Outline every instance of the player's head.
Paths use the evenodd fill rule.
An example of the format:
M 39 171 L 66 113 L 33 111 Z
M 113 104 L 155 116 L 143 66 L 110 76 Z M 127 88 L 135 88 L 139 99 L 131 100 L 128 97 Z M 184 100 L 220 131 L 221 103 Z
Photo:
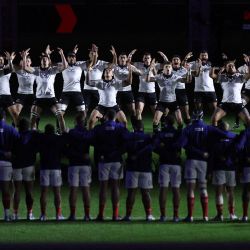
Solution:
M 171 62 L 166 62 L 163 67 L 163 73 L 166 75 L 171 75 L 172 71 L 172 66 Z
M 116 111 L 114 109 L 110 109 L 106 112 L 105 117 L 105 119 L 109 121 L 114 121 L 116 118 Z
M 172 115 L 167 115 L 165 118 L 165 126 L 173 126 L 175 122 L 175 117 Z
M 219 123 L 218 121 L 218 128 L 224 131 L 229 131 L 230 127 L 229 123 L 228 123 L 224 121 L 220 121 Z
M 124 65 L 122 66 L 126 65 L 128 57 L 127 59 L 127 57 L 126 52 L 125 54 L 124 52 L 120 54 L 118 59 L 119 61 L 119 65 Z
M 75 118 L 75 124 L 79 126 L 84 127 L 85 125 L 85 119 L 83 115 L 82 114 L 78 114 Z
M 6 115 L 5 110 L 2 108 L 0 108 L 0 120 L 1 120 L 5 119 Z
M 103 79 L 106 80 L 112 80 L 114 77 L 114 70 L 111 65 L 108 65 L 108 67 L 104 69 L 103 74 Z
M 49 56 L 49 55 L 43 53 L 40 58 L 41 58 L 41 68 L 49 68 L 51 64 L 51 60 Z
M 0 67 L 3 67 L 4 65 L 4 57 L 1 53 L 0 55 Z
M 55 126 L 51 124 L 46 124 L 45 127 L 44 132 L 45 130 L 45 134 L 55 134 Z
M 172 64 L 173 68 L 180 67 L 181 61 L 181 59 L 179 55 L 174 55 L 172 58 Z
M 93 43 L 91 49 L 89 49 L 89 59 L 92 60 L 93 60 L 94 57 L 98 58 L 98 47 L 94 44 Z
M 67 58 L 67 62 L 71 65 L 75 64 L 76 62 L 76 56 L 75 52 L 71 51 L 69 53 L 68 51 Z
M 146 52 L 145 52 L 143 56 L 143 63 L 146 65 L 150 65 L 151 63 L 152 58 L 150 53 Z
M 135 132 L 143 132 L 144 130 L 144 125 L 142 120 L 136 120 L 133 125 L 133 128 Z
M 199 59 L 203 62 L 206 62 L 208 59 L 208 52 L 206 50 L 202 50 L 199 55 Z
M 201 110 L 194 110 L 192 114 L 192 119 L 193 121 L 198 120 L 202 120 L 203 118 L 203 111 Z
M 32 62 L 31 57 L 28 55 L 26 58 L 26 66 L 29 67 L 31 66 Z M 22 66 L 23 60 L 20 60 L 20 66 Z
M 227 73 L 232 74 L 236 73 L 235 61 L 228 61 L 226 64 L 226 71 Z
M 23 118 L 19 120 L 18 127 L 20 132 L 24 132 L 29 130 L 30 124 L 29 120 L 25 119 L 27 118 Z

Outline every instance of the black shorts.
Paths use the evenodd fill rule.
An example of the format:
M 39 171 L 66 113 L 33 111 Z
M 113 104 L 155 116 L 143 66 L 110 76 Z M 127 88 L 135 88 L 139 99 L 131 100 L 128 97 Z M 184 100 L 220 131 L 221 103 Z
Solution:
M 87 108 L 87 109 L 91 109 L 95 108 L 98 104 L 99 100 L 99 95 L 98 90 L 90 90 L 84 89 L 83 92 L 84 101 Z
M 22 94 L 18 93 L 17 96 L 16 103 L 19 104 L 23 105 L 24 106 L 32 106 L 34 102 L 35 98 L 34 94 Z
M 215 92 L 194 92 L 194 102 L 197 103 L 210 103 L 217 102 L 217 97 Z
M 138 92 L 136 99 L 136 102 L 141 102 L 149 104 L 151 106 L 153 106 L 157 104 L 157 100 L 156 93 L 154 92 L 152 93 Z
M 54 97 L 50 98 L 36 98 L 33 104 L 36 106 L 37 106 L 43 109 L 50 108 L 54 105 L 58 104 L 58 102 L 56 98 Z
M 10 95 L 0 95 L 0 107 L 5 109 L 9 107 L 14 105 L 15 103 L 13 100 L 12 96 Z
M 169 112 L 174 112 L 179 109 L 179 107 L 176 101 L 172 102 L 162 102 L 160 101 L 157 105 L 156 110 L 157 112 L 157 110 L 162 112 L 164 113 L 166 109 L 169 109 Z
M 179 106 L 184 106 L 188 105 L 188 98 L 186 92 L 186 90 L 184 89 L 176 89 L 175 91 L 176 95 L 176 99 Z
M 250 98 L 250 89 L 244 89 L 243 91 L 242 89 L 242 94 L 249 98 Z
M 60 98 L 59 102 L 61 105 L 62 112 L 66 110 L 69 103 L 72 103 L 73 106 L 76 107 L 77 111 L 84 111 L 85 109 L 85 105 L 83 96 L 81 92 L 62 92 L 61 98 Z
M 131 91 L 118 91 L 117 96 L 117 102 L 119 105 L 126 104 L 130 104 L 135 102 L 133 92 Z
M 121 110 L 119 106 L 117 105 L 116 105 L 112 107 L 107 107 L 100 105 L 98 105 L 95 109 L 99 111 L 103 116 L 108 112 L 108 110 L 112 109 L 113 110 L 117 113 L 118 112 Z
M 232 113 L 237 114 L 241 112 L 244 108 L 244 107 L 243 103 L 221 103 L 219 106 L 221 109 L 227 113 L 231 112 Z

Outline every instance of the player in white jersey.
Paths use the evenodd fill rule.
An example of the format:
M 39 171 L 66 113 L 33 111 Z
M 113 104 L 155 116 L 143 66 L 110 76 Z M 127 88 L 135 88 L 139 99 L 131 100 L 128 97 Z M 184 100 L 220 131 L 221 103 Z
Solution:
M 213 110 L 216 108 L 217 104 L 217 99 L 214 86 L 213 80 L 210 76 L 209 74 L 212 67 L 210 61 L 208 61 L 208 52 L 206 51 L 201 51 L 201 52 L 197 61 L 189 63 L 193 72 L 195 77 L 195 81 L 194 98 L 195 109 L 200 110 L 202 109 L 202 105 L 206 103 L 208 103 L 209 107 Z
M 181 82 L 178 82 L 175 91 L 176 95 L 177 103 L 179 106 L 182 113 L 183 115 L 184 113 L 184 121 L 187 125 L 188 124 L 191 122 L 191 118 L 189 112 L 189 108 L 188 99 L 185 87 L 185 83 Z M 179 55 L 174 55 L 172 58 L 172 66 L 173 70 L 172 73 L 182 77 L 183 76 L 187 74 L 187 70 L 185 67 L 181 66 L 181 59 Z
M 14 67 L 16 75 L 17 75 L 18 82 L 18 86 L 16 104 L 16 109 L 18 116 L 19 116 L 24 106 L 32 106 L 34 101 L 34 92 L 33 87 L 35 80 L 35 75 L 29 73 L 23 69 L 23 60 L 21 60 L 20 63 L 19 67 Z M 30 56 L 27 56 L 26 61 L 27 67 L 31 67 L 32 62 Z
M 76 45 L 74 49 L 75 50 L 68 52 L 67 57 L 68 67 L 62 72 L 63 80 L 63 89 L 60 101 L 63 116 L 70 102 L 73 104 L 79 114 L 81 114 L 84 118 L 85 116 L 85 108 L 84 99 L 81 90 L 81 85 L 80 81 L 85 62 L 81 61 L 76 61 L 76 53 L 78 49 Z
M 127 85 L 129 86 L 123 87 L 118 91 L 117 96 L 117 102 L 119 106 L 124 105 L 126 105 L 130 113 L 131 117 L 131 122 L 133 126 L 136 117 L 135 102 L 133 93 L 131 85 Z M 127 66 L 128 61 L 128 57 L 127 57 L 126 53 L 121 53 L 118 58 L 118 64 L 114 66 L 114 70 L 115 78 L 120 79 L 118 80 L 123 80 L 127 79 L 129 73 L 128 64 Z M 141 73 L 135 66 L 131 65 L 132 72 L 138 75 L 142 74 Z
M 55 97 L 54 84 L 55 78 L 57 73 L 62 72 L 67 66 L 67 62 L 64 56 L 62 48 L 58 48 L 58 51 L 61 57 L 62 63 L 55 66 L 51 66 L 50 53 L 51 55 L 52 51 L 46 49 L 46 53 L 42 53 L 41 58 L 41 63 L 40 67 L 27 67 L 26 58 L 29 53 L 29 49 L 22 52 L 24 63 L 24 69 L 28 72 L 34 74 L 36 77 L 36 82 L 37 86 L 36 93 L 36 99 L 33 107 L 31 111 L 31 129 L 37 129 L 36 122 L 37 119 L 40 115 L 43 109 L 49 107 L 52 112 L 54 113 L 58 120 L 61 132 L 64 132 L 66 129 L 64 120 L 62 114 L 60 105 Z
M 104 117 L 108 110 L 112 109 L 116 111 L 116 118 L 122 123 L 127 124 L 126 116 L 117 104 L 116 99 L 117 94 L 118 90 L 131 84 L 132 82 L 132 70 L 130 66 L 128 66 L 129 68 L 129 73 L 127 79 L 121 80 L 115 79 L 114 76 L 114 70 L 112 66 L 110 66 L 104 70 L 103 75 L 103 79 L 99 80 L 89 80 L 88 77 L 88 73 L 87 76 L 87 84 L 91 86 L 95 86 L 98 90 L 100 98 L 99 101 L 98 105 L 92 112 L 89 119 L 89 129 L 92 129 L 100 118 Z
M 133 64 L 137 69 L 141 71 L 141 74 L 139 78 L 140 82 L 139 83 L 139 90 L 136 99 L 136 119 L 138 120 L 142 120 L 142 114 L 145 104 L 148 103 L 153 114 L 154 114 L 156 105 L 157 103 L 157 99 L 155 89 L 155 82 L 147 82 L 146 80 L 149 69 L 152 59 L 151 54 L 147 52 L 143 54 L 143 57 L 142 62 L 134 62 Z M 159 69 L 160 69 L 162 65 L 158 63 L 155 66 L 155 70 L 154 74 L 156 74 Z M 166 56 L 161 52 L 157 52 L 162 56 L 163 56 L 164 61 L 168 61 L 167 60 Z M 130 61 L 133 54 L 134 54 L 136 50 L 133 50 L 129 55 L 129 56 Z
M 223 118 L 228 112 L 233 112 L 240 117 L 248 127 L 250 124 L 250 118 L 249 114 L 247 110 L 244 106 L 242 102 L 241 94 L 241 90 L 245 81 L 246 81 L 250 78 L 250 74 L 242 74 L 238 73 L 235 67 L 235 61 L 228 61 L 224 70 L 224 66 L 217 74 L 214 73 L 215 69 L 213 68 L 210 76 L 217 80 L 217 82 L 220 82 L 223 90 L 223 97 L 220 105 L 217 107 L 212 116 L 212 124 L 217 126 L 219 120 Z
M 9 82 L 11 74 L 13 70 L 13 66 L 12 61 L 13 61 L 15 57 L 15 53 L 14 52 L 10 53 L 9 52 L 5 52 L 5 56 L 4 55 L 0 55 L 0 107 L 5 109 L 8 111 L 12 118 L 15 125 L 19 124 L 18 123 L 18 115 L 16 110 L 15 103 L 11 95 Z M 8 61 L 8 65 L 3 64 L 5 63 L 4 58 Z
M 170 112 L 174 112 L 179 127 L 182 127 L 182 117 L 178 104 L 176 100 L 176 92 L 175 94 L 176 87 L 179 82 L 185 83 L 186 82 L 190 82 L 191 80 L 191 75 L 190 75 L 186 73 L 185 76 L 180 76 L 176 74 L 173 73 L 172 66 L 171 62 L 166 62 L 163 68 L 163 72 L 154 76 L 150 76 L 152 75 L 153 67 L 154 60 L 153 59 L 151 66 L 150 66 L 148 75 L 146 80 L 149 82 L 157 82 L 159 86 L 160 90 L 160 93 L 159 102 L 157 105 L 153 120 L 153 129 L 156 133 L 160 130 L 159 125 L 160 127 L 160 120 L 164 112 L 166 115 Z
M 102 77 L 103 71 L 108 65 L 110 63 L 102 60 L 98 60 L 98 47 L 94 44 L 92 44 L 92 47 L 89 52 L 89 60 L 86 61 L 83 65 L 84 72 L 85 78 L 83 94 L 84 95 L 84 99 L 86 106 L 86 112 L 91 113 L 92 111 L 97 105 L 99 101 L 99 95 L 98 91 L 96 87 L 90 86 L 86 83 L 86 79 L 87 71 L 89 75 L 89 80 L 100 80 Z M 116 62 L 116 56 L 113 49 L 110 50 L 113 55 L 113 62 Z M 88 68 L 90 67 L 91 64 L 92 71 L 88 72 Z

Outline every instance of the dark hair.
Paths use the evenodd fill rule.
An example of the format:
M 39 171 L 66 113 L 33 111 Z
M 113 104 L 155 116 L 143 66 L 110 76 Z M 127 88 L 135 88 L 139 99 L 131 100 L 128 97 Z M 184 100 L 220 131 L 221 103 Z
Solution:
M 28 130 L 29 130 L 30 124 L 29 120 L 25 118 L 21 118 L 19 121 L 18 126 L 20 132 L 24 132 Z
M 69 56 L 76 57 L 76 53 L 72 51 L 69 51 L 67 54 L 67 58 Z
M 108 120 L 114 120 L 116 116 L 116 111 L 114 109 L 110 109 L 106 112 L 105 116 L 107 119 Z
M 85 124 L 85 119 L 83 115 L 82 114 L 79 114 L 75 117 L 75 121 L 77 125 L 82 126 Z
M 144 131 L 144 125 L 142 120 L 135 120 L 134 125 L 133 123 L 133 127 L 134 131 Z
M 178 55 L 176 54 L 172 56 L 172 60 L 174 58 L 179 58 L 181 61 L 181 57 Z
M 165 118 L 165 124 L 168 125 L 172 125 L 173 126 L 175 122 L 175 117 L 172 115 L 167 115 Z
M 51 124 L 46 124 L 45 127 L 45 134 L 55 134 L 55 126 Z
M 5 110 L 2 108 L 0 108 L 0 120 L 4 119 L 6 115 Z
M 124 52 L 121 52 L 119 55 L 119 56 L 123 55 L 127 55 L 126 56 L 128 55 Z
M 201 110 L 194 110 L 192 114 L 192 120 L 201 120 L 203 117 L 203 111 Z
M 146 52 L 142 55 L 145 56 L 150 56 L 151 58 L 151 53 L 147 52 Z
M 200 55 L 202 53 L 207 53 L 209 52 L 205 49 L 204 49 L 200 51 Z
M 164 66 L 163 67 L 166 65 L 171 65 L 173 64 L 169 61 L 165 61 L 167 62 L 164 62 Z
M 102 80 L 105 80 L 105 71 L 110 67 L 106 67 L 103 71 L 102 76 Z M 114 79 L 114 75 L 113 73 L 112 79 Z

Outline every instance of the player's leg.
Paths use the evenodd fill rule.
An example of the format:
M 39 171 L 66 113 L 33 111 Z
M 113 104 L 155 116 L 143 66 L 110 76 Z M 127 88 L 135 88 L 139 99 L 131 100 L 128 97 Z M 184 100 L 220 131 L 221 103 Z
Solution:
M 18 116 L 19 116 L 16 110 L 16 106 L 14 105 L 10 105 L 12 106 L 7 107 L 7 109 L 12 118 L 15 125 L 16 127 L 18 124 Z
M 14 220 L 18 220 L 19 218 L 18 209 L 19 211 L 20 197 L 22 183 L 22 179 L 21 181 L 14 181 L 14 188 L 15 192 L 14 190 L 13 205 L 13 218 Z
M 213 113 L 217 107 L 217 101 L 215 102 L 215 101 L 208 104 L 209 108 L 212 112 Z
M 93 110 L 90 115 L 88 123 L 88 129 L 93 129 L 98 120 L 104 116 L 96 109 L 93 109 Z
M 78 167 L 74 166 L 70 166 L 68 169 L 68 182 L 70 187 L 69 198 L 70 214 L 68 219 L 71 220 L 75 220 L 76 207 L 77 199 L 77 194 L 79 183 L 79 171 Z
M 250 125 L 250 116 L 248 110 L 245 108 L 243 108 L 238 114 L 238 115 L 240 118 L 241 119 L 242 119 L 245 125 L 249 127 Z
M 103 180 L 105 181 L 100 181 L 99 194 L 99 211 L 98 215 L 96 219 L 102 221 L 104 218 L 104 211 L 106 203 L 107 198 L 108 186 L 108 180 Z
M 62 133 L 66 131 L 66 127 L 64 117 L 63 117 L 61 109 L 60 104 L 57 103 L 51 106 L 51 110 L 55 115 L 57 119 L 59 124 L 60 132 Z
M 139 102 L 136 103 L 136 119 L 138 120 L 142 120 L 142 113 L 145 105 L 144 102 L 139 101 Z
M 223 221 L 223 210 L 224 202 L 223 195 L 224 185 L 215 185 L 215 196 L 216 206 L 217 214 L 214 219 L 215 220 L 219 221 Z
M 131 220 L 131 216 L 133 207 L 135 202 L 136 193 L 137 189 L 135 188 L 128 188 L 127 190 L 126 207 L 126 214 L 124 218 L 124 220 Z
M 33 215 L 33 201 L 34 203 L 33 195 L 33 190 L 34 182 L 33 180 L 31 181 L 24 181 L 24 185 L 26 198 L 27 217 L 27 220 L 33 220 L 35 219 Z
M 10 204 L 11 200 L 10 189 L 11 181 L 2 181 L 1 179 L 0 184 L 0 185 L 2 192 L 2 202 L 4 210 L 4 219 L 5 221 L 9 221 L 11 220 L 10 211 Z
M 212 124 L 212 125 L 216 126 L 218 125 L 218 121 L 222 119 L 226 114 L 226 113 L 222 108 L 218 107 L 214 110 L 214 112 L 211 118 Z
M 38 127 L 38 122 L 36 121 L 40 120 L 40 115 L 42 111 L 42 108 L 39 107 L 35 105 L 34 104 L 31 108 L 30 123 L 31 129 L 32 129 L 36 130 Z
M 47 186 L 41 186 L 40 202 L 40 207 L 41 211 L 40 220 L 42 221 L 46 220 L 46 213 L 47 199 L 47 195 L 49 187 Z
M 116 115 L 117 118 L 119 122 L 124 124 L 125 127 L 127 127 L 127 121 L 125 113 L 121 110 L 119 110 Z
M 234 186 L 228 186 L 226 187 L 228 202 L 228 206 L 229 216 L 230 220 L 234 220 L 238 218 L 237 217 L 235 214 L 235 203 L 234 190 Z
M 156 110 L 154 114 L 153 121 L 153 132 L 156 133 L 160 131 L 160 121 L 163 114 L 163 110 L 158 106 L 160 105 L 158 105 Z
M 152 209 L 151 200 L 150 191 L 149 189 L 145 189 L 141 188 L 142 203 L 143 203 L 144 208 L 146 216 L 146 220 L 148 221 L 155 220 L 155 219 L 152 215 Z
M 112 218 L 115 222 L 118 218 L 119 220 L 119 200 L 120 196 L 119 185 L 119 180 L 115 179 L 110 179 L 111 192 L 111 196 L 113 212 Z
M 243 207 L 243 214 L 242 221 L 244 222 L 248 220 L 248 209 L 250 198 L 250 182 L 246 182 L 248 183 L 243 183 L 242 201 Z
M 23 105 L 20 103 L 16 103 L 15 106 L 16 112 L 19 118 L 19 116 L 23 108 Z
M 178 126 L 178 128 L 182 128 L 183 126 L 183 121 L 181 112 L 179 108 L 176 110 L 175 111 L 175 116 Z

